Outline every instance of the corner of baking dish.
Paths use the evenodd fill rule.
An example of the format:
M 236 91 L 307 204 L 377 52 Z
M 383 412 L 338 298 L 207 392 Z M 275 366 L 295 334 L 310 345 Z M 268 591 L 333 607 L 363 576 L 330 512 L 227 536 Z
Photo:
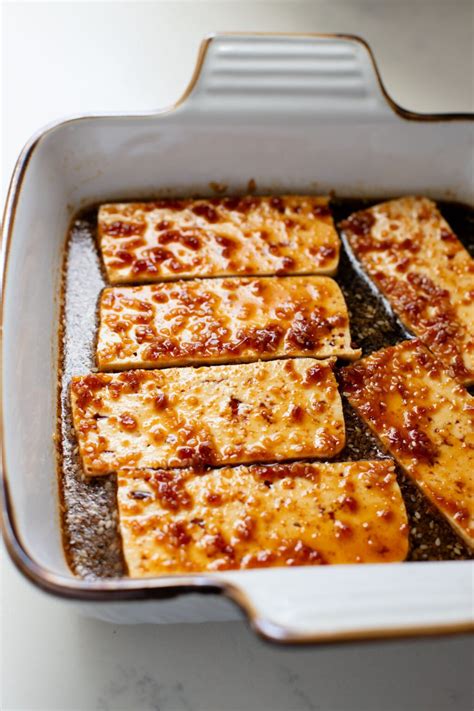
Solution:
M 472 621 L 472 569 L 469 562 L 443 563 L 442 574 L 437 563 L 390 564 L 383 566 L 345 566 L 244 571 L 138 580 L 85 581 L 53 570 L 32 555 L 17 522 L 12 485 L 17 472 L 8 469 L 5 405 L 7 378 L 4 341 L 2 344 L 2 396 L 1 419 L 2 462 L 2 520 L 4 540 L 14 563 L 27 578 L 42 589 L 65 599 L 118 604 L 125 601 L 156 601 L 188 593 L 223 593 L 240 607 L 260 634 L 275 641 L 298 642 L 453 632 L 469 629 Z M 386 93 L 370 48 L 361 38 L 347 35 L 323 35 L 225 34 L 208 37 L 202 44 L 193 78 L 183 97 L 170 109 L 138 115 L 80 116 L 49 126 L 32 138 L 21 153 L 13 173 L 4 213 L 2 252 L 2 339 L 6 336 L 4 328 L 11 265 L 12 241 L 18 217 L 18 207 L 26 176 L 38 146 L 60 134 L 72 133 L 80 123 L 141 121 L 144 126 L 156 120 L 158 127 L 174 120 L 184 127 L 204 118 L 218 122 L 231 115 L 234 121 L 264 126 L 270 133 L 282 118 L 296 126 L 308 121 L 317 126 L 329 122 L 356 123 L 369 119 L 377 127 L 403 120 L 419 125 L 469 123 L 466 141 L 472 140 L 472 114 L 417 114 L 399 107 Z M 467 202 L 472 185 L 466 168 L 450 176 L 448 167 L 444 180 L 434 185 L 433 192 L 445 191 L 446 185 Z M 100 199 L 104 194 L 98 167 L 91 166 L 90 190 Z M 88 193 L 73 192 L 71 214 L 86 201 Z M 366 189 L 374 195 L 375 172 Z M 348 190 L 340 180 L 339 191 Z M 465 146 L 459 147 L 459 155 L 465 154 Z M 112 191 L 120 195 L 119 183 Z M 271 177 L 277 184 L 277 173 Z

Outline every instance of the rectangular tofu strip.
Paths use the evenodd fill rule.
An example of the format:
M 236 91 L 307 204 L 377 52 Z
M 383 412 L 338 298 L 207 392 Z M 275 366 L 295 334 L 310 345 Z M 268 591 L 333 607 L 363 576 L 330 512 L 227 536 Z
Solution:
M 98 239 L 109 281 L 113 284 L 122 283 L 155 282 L 183 277 L 288 274 L 334 274 L 337 269 L 340 245 L 328 204 L 328 198 L 309 196 L 262 197 L 248 196 L 190 200 L 159 200 L 154 202 L 107 204 L 100 207 L 98 217 Z
M 379 351 L 351 366 L 342 369 L 343 392 L 358 412 L 418 486 L 470 547 L 474 549 L 474 496 L 473 483 L 474 461 L 474 398 L 443 370 L 443 366 L 419 340 L 413 340 Z
M 362 352 L 351 347 L 348 313 L 344 298 L 337 283 L 328 277 L 307 276 L 303 277 L 245 278 L 192 280 L 133 287 L 115 287 L 103 290 L 100 305 L 100 325 L 97 349 L 97 362 L 100 370 L 161 367 L 196 364 L 212 364 L 300 356 L 326 357 L 335 356 L 354 359 Z
M 425 198 L 407 197 L 387 202 L 354 214 L 340 226 L 353 251 L 370 277 L 387 299 L 405 326 L 424 342 L 461 383 L 467 384 L 474 383 L 474 261 L 442 217 L 433 202 Z
M 140 577 L 164 574 L 285 566 L 404 561 L 408 550 L 408 523 L 404 504 L 396 479 L 392 460 L 333 463 L 302 463 L 228 468 L 198 472 L 192 469 L 176 470 L 122 470 L 118 472 L 118 508 L 124 555 L 130 576 Z
M 116 374 L 94 374 L 73 378 L 71 389 L 72 414 L 85 473 L 89 475 L 107 474 L 123 467 L 150 468 L 216 465 L 310 457 L 333 457 L 344 447 L 345 433 L 341 401 L 333 371 L 334 359 L 318 360 L 307 358 L 234 365 L 156 370 L 137 370 Z

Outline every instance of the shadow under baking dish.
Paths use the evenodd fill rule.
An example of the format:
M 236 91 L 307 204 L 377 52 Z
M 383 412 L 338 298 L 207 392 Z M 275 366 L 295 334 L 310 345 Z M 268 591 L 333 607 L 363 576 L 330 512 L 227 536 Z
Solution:
M 58 445 L 60 450 L 59 488 L 62 507 L 63 541 L 68 562 L 73 572 L 84 578 L 106 578 L 123 576 L 125 572 L 120 536 L 117 529 L 116 481 L 114 475 L 88 480 L 84 479 L 71 420 L 69 389 L 71 377 L 89 372 L 95 367 L 95 349 L 98 325 L 98 303 L 101 290 L 107 285 L 96 246 L 97 207 L 80 212 L 73 221 L 68 238 L 63 280 L 64 303 L 61 317 L 62 345 L 59 391 Z M 349 311 L 352 340 L 363 349 L 363 354 L 394 344 L 407 337 L 407 333 L 366 280 L 355 267 L 343 246 L 336 280 L 344 293 Z M 409 561 L 458 560 L 473 558 L 470 551 L 412 482 L 397 468 L 397 474 L 408 514 L 410 529 Z M 385 456 L 376 439 L 343 397 L 347 442 L 337 461 L 381 458 Z M 453 230 L 474 256 L 474 209 L 457 203 L 439 202 L 438 206 Z M 336 224 L 353 212 L 376 203 L 370 200 L 338 199 L 332 201 L 333 216 Z

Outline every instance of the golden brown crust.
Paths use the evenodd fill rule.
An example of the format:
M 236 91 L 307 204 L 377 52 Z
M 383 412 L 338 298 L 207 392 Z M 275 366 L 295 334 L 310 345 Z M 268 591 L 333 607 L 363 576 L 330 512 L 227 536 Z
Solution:
M 352 348 L 347 309 L 340 288 L 334 280 L 327 277 L 306 276 L 278 278 L 235 278 L 192 280 L 133 287 L 114 287 L 103 291 L 100 304 L 100 325 L 97 350 L 97 362 L 101 370 L 160 367 L 197 364 L 214 364 L 226 362 L 246 362 L 258 359 L 268 360 L 283 357 L 308 356 L 323 358 L 334 356 L 354 359 L 360 356 L 360 350 Z
M 312 457 L 333 457 L 344 447 L 345 435 L 341 401 L 333 371 L 334 359 L 320 360 L 306 358 L 197 368 L 174 368 L 159 370 L 134 370 L 118 374 L 94 374 L 73 378 L 71 389 L 72 413 L 84 470 L 89 475 L 105 474 L 124 467 L 184 467 L 192 464 L 215 465 Z
M 108 277 L 111 284 L 153 282 L 186 277 L 281 274 L 334 274 L 337 268 L 340 245 L 326 197 L 308 196 L 255 197 L 248 196 L 241 198 L 230 197 L 195 200 L 162 200 L 146 203 L 125 203 L 101 205 L 98 218 L 98 239 Z
M 202 472 L 191 470 L 123 470 L 118 472 L 118 501 L 121 533 L 129 574 L 133 577 L 217 570 L 283 566 L 402 561 L 406 558 L 408 547 L 408 529 L 406 513 L 391 459 L 329 464 L 300 462 L 289 464 L 227 468 Z
M 413 340 L 379 351 L 351 366 L 342 369 L 343 392 L 359 413 L 381 440 L 385 447 L 399 462 L 410 476 L 470 547 L 474 549 L 474 497 L 472 473 L 474 469 L 474 401 L 465 388 L 445 373 L 443 366 L 419 340 Z
M 381 204 L 354 214 L 340 226 L 352 249 L 374 282 L 387 298 L 404 324 L 428 346 L 461 383 L 474 383 L 474 262 L 440 214 L 433 202 L 425 198 L 407 197 Z

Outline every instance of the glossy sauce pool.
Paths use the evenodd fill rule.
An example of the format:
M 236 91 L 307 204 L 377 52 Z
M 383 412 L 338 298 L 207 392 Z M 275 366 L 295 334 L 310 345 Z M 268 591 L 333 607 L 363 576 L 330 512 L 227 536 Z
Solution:
M 96 247 L 97 207 L 79 213 L 72 224 L 68 237 L 63 280 L 64 301 L 61 321 L 62 349 L 60 366 L 58 436 L 59 456 L 59 482 L 64 546 L 68 562 L 74 573 L 85 578 L 119 577 L 126 574 L 118 525 L 115 475 L 86 479 L 83 475 L 72 425 L 69 400 L 69 387 L 72 376 L 95 371 L 95 349 L 98 325 L 97 307 L 101 291 L 107 284 Z M 343 246 L 336 280 L 344 293 L 349 311 L 352 340 L 363 349 L 363 355 L 398 342 L 407 338 L 407 332 L 390 313 L 386 305 L 356 269 Z M 410 550 L 407 560 L 457 560 L 471 557 L 470 551 L 408 478 L 398 469 L 398 478 L 408 513 L 410 528 Z M 343 397 L 347 443 L 338 460 L 353 460 L 384 457 L 383 451 L 375 438 Z M 474 257 L 474 209 L 454 203 L 438 202 L 439 209 L 455 233 Z M 353 212 L 375 204 L 375 200 L 333 199 L 332 209 L 336 225 Z

